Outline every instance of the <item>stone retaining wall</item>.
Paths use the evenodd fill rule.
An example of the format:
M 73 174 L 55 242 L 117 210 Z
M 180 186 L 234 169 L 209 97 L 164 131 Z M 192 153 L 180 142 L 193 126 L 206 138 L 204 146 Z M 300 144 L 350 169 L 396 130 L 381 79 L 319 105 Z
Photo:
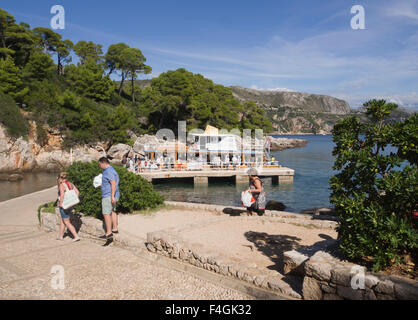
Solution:
M 320 218 L 309 214 L 304 214 L 281 211 L 265 210 L 265 215 L 258 218 L 264 219 L 267 221 L 273 221 L 298 225 L 308 227 L 312 227 L 330 229 L 335 229 L 337 225 L 337 221 L 330 221 L 325 219 L 329 216 L 320 216 Z M 191 203 L 185 202 L 165 201 L 166 205 L 189 209 L 202 210 L 233 215 L 246 215 L 246 209 L 243 207 L 239 207 L 209 204 Z M 267 218 L 275 218 L 271 220 Z M 330 219 L 335 217 L 329 217 Z
M 71 222 L 78 231 L 78 233 L 84 237 L 91 238 L 95 239 L 103 235 L 104 231 L 103 222 L 100 220 L 93 217 L 85 216 L 78 214 L 72 214 L 71 217 Z M 134 235 L 128 234 L 125 232 L 122 234 L 114 234 L 114 241 L 123 246 L 133 250 L 140 249 L 145 249 L 145 244 L 143 243 L 147 240 Z M 55 214 L 41 211 L 40 216 L 40 220 L 41 228 L 47 231 L 52 231 L 59 232 L 59 213 L 58 208 Z
M 301 295 L 294 291 L 289 284 L 284 281 L 278 276 L 276 271 L 258 267 L 255 263 L 243 262 L 234 262 L 227 257 L 202 246 L 201 244 L 188 243 L 175 234 L 165 231 L 152 232 L 147 234 L 147 247 L 149 251 L 174 259 L 226 276 L 234 277 L 240 280 L 246 281 L 259 287 L 277 292 L 290 298 L 302 299 Z
M 381 273 L 377 273 L 367 272 L 365 267 L 361 266 L 338 259 L 323 251 L 318 251 L 311 258 L 295 251 L 289 251 L 284 254 L 285 273 L 296 274 L 303 277 L 303 298 L 306 300 L 341 300 L 345 299 L 352 300 L 414 300 L 418 299 L 418 282 L 404 277 L 386 275 Z

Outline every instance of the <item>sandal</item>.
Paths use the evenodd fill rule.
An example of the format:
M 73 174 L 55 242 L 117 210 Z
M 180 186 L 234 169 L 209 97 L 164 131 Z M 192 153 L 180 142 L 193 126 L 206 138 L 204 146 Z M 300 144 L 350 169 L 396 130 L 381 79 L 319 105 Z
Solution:
M 100 236 L 99 238 L 102 239 L 108 239 L 113 238 L 113 233 L 110 233 L 112 234 Z

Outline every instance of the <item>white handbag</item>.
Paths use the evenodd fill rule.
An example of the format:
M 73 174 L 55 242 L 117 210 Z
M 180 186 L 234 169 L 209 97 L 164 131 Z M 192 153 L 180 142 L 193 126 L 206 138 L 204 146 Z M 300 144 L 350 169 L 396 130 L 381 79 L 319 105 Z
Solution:
M 241 197 L 242 203 L 244 207 L 251 207 L 251 206 L 255 201 L 255 200 L 251 193 L 247 191 L 243 191 Z
M 76 192 L 75 193 L 75 189 L 69 190 L 68 186 L 64 182 L 64 186 L 66 190 L 64 196 L 62 207 L 64 210 L 74 206 L 80 202 Z

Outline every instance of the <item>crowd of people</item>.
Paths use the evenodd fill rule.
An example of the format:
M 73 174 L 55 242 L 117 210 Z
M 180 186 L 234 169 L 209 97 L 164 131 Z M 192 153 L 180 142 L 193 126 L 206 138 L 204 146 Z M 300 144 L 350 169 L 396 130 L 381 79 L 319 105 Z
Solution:
M 177 160 L 172 156 L 165 156 L 161 155 L 152 160 L 147 157 L 139 157 L 136 155 L 133 157 L 124 156 L 122 160 L 122 165 L 130 171 L 134 173 L 138 173 L 148 171 L 164 169 L 168 170 L 171 169 L 202 169 L 202 165 L 209 165 L 213 168 L 218 169 L 235 169 L 245 164 L 251 167 L 253 166 L 257 167 L 261 165 L 261 161 L 243 162 L 241 156 L 233 154 L 232 156 L 227 154 L 222 156 L 218 155 L 213 157 L 208 161 L 201 157 L 191 160 Z M 265 162 L 271 165 L 278 165 L 273 156 L 269 161 Z
M 124 156 L 122 160 L 122 166 L 130 171 L 135 173 L 140 172 L 148 171 L 158 169 L 171 168 L 174 163 L 174 159 L 166 157 L 167 158 L 159 157 L 155 160 L 151 160 L 146 157 L 139 157 L 135 156 L 131 158 Z

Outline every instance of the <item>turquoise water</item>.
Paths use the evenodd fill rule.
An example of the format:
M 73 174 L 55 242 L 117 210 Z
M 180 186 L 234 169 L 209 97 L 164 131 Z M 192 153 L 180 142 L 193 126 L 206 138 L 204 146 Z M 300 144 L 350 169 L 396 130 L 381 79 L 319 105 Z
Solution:
M 57 173 L 38 172 L 36 173 L 24 173 L 23 175 L 24 179 L 16 182 L 0 181 L 0 202 L 4 201 L 38 191 L 55 186 L 57 182 L 56 181 Z
M 296 136 L 283 136 L 285 137 L 305 139 L 309 141 L 305 147 L 272 152 L 276 159 L 284 166 L 295 170 L 294 182 L 289 184 L 272 185 L 269 178 L 263 179 L 266 192 L 267 200 L 274 200 L 284 203 L 289 211 L 298 212 L 304 209 L 316 207 L 330 206 L 329 199 L 329 179 L 333 173 L 331 169 L 334 161 L 332 155 L 333 143 L 330 136 L 300 135 Z M 240 193 L 245 187 L 236 184 L 232 181 L 210 181 L 208 186 L 194 186 L 192 182 L 175 182 L 154 185 L 155 189 L 163 194 L 166 200 L 241 206 Z M 32 173 L 25 175 L 25 179 L 18 182 L 0 182 L 0 201 L 2 201 L 56 185 L 56 173 Z
M 283 137 L 296 138 L 308 140 L 308 144 L 302 148 L 289 149 L 272 153 L 282 166 L 288 167 L 295 170 L 294 180 L 293 184 L 286 184 L 272 185 L 269 178 L 263 179 L 267 198 L 267 200 L 275 200 L 284 203 L 287 207 L 288 211 L 298 212 L 304 209 L 319 207 L 326 207 L 330 206 L 329 199 L 330 192 L 329 187 L 329 178 L 334 174 L 332 168 L 334 161 L 332 154 L 332 150 L 334 146 L 331 135 L 309 135 L 303 136 L 300 135 L 296 136 L 280 136 Z M 238 206 L 241 204 L 240 199 L 240 193 L 243 189 L 243 186 L 236 185 L 232 182 L 219 181 L 214 183 L 210 181 L 208 186 L 193 186 L 193 183 L 179 183 L 159 184 L 155 185 L 155 189 L 163 194 L 167 200 L 207 203 Z

